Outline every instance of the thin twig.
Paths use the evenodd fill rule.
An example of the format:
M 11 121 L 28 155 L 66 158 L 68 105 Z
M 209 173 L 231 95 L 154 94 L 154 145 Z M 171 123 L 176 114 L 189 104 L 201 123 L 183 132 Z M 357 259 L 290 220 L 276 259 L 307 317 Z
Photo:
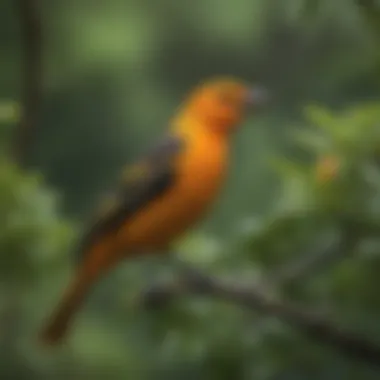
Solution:
M 32 0 L 17 0 L 18 11 L 22 33 L 23 58 L 22 81 L 23 86 L 22 93 L 21 110 L 22 110 L 19 123 L 14 133 L 12 148 L 13 158 L 21 165 L 25 165 L 32 145 L 38 122 L 39 107 L 41 99 L 42 63 L 41 23 L 37 7 L 36 1 Z
M 324 269 L 338 263 L 343 259 L 350 256 L 350 255 L 354 250 L 361 236 L 362 230 L 360 226 L 344 223 L 345 227 L 344 227 L 338 242 L 330 245 L 324 249 L 316 252 L 307 254 L 303 253 L 293 261 L 276 270 L 271 274 L 266 277 L 265 282 L 270 286 L 279 288 L 285 285 L 293 284 L 299 281 L 309 278 Z
M 147 307 L 156 306 L 165 306 L 167 302 L 175 298 L 186 295 L 199 295 L 221 299 L 249 309 L 277 317 L 299 329 L 308 336 L 321 343 L 328 344 L 334 347 L 343 354 L 352 358 L 380 367 L 380 345 L 351 331 L 343 329 L 332 321 L 322 317 L 316 312 L 307 312 L 300 307 L 271 297 L 261 290 L 239 284 L 230 283 L 198 273 L 196 279 L 194 276 L 181 278 L 180 282 L 176 283 L 157 284 L 142 295 L 142 300 Z

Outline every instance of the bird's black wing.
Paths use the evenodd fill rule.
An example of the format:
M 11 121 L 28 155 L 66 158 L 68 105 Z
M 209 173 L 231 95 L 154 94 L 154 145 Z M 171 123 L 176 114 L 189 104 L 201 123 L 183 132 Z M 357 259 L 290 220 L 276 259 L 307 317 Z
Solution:
M 130 218 L 139 210 L 167 190 L 174 181 L 176 176 L 175 167 L 176 158 L 184 146 L 184 142 L 180 138 L 173 136 L 168 136 L 155 146 L 153 150 L 142 159 L 135 164 L 128 167 L 123 171 L 119 185 L 116 191 L 104 198 L 94 216 L 87 231 L 84 235 L 78 248 L 78 255 L 81 260 L 85 251 L 103 237 L 111 233 L 115 232 Z

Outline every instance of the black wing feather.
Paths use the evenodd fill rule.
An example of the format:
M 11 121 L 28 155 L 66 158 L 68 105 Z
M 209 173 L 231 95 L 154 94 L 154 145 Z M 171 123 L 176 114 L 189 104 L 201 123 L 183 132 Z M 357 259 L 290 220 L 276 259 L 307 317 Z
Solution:
M 184 146 L 183 142 L 180 138 L 173 136 L 168 136 L 159 143 L 155 147 L 150 153 L 136 164 L 127 168 L 122 178 L 117 191 L 105 198 L 99 209 L 88 230 L 82 238 L 78 254 L 81 260 L 87 249 L 103 236 L 117 231 L 133 214 L 168 189 L 175 179 L 175 170 L 174 166 L 175 158 Z

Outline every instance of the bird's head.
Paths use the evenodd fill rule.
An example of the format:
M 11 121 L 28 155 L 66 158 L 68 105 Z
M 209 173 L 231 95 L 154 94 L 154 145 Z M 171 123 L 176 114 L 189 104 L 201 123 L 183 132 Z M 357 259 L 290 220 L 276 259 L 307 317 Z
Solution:
M 248 112 L 254 111 L 268 102 L 268 95 L 266 91 L 258 87 L 252 87 L 243 82 L 233 78 L 218 78 L 216 79 L 207 81 L 197 87 L 190 95 L 185 104 L 186 109 L 190 112 L 192 116 L 211 128 L 215 131 L 223 133 L 228 133 L 236 129 L 240 122 L 242 122 Z

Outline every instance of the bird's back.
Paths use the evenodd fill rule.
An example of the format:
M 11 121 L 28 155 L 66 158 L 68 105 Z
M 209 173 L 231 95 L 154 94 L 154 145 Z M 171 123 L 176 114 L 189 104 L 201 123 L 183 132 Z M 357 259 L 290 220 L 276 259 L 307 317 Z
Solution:
M 141 209 L 130 222 L 126 223 L 119 233 L 121 246 L 125 247 L 127 251 L 133 252 L 140 250 L 158 249 L 164 247 L 199 219 L 207 209 L 216 195 L 222 183 L 226 169 L 227 153 L 227 140 L 212 133 L 206 128 L 190 128 L 186 127 L 175 132 L 185 141 L 183 151 L 179 154 L 176 164 L 176 179 L 168 190 L 145 208 Z

